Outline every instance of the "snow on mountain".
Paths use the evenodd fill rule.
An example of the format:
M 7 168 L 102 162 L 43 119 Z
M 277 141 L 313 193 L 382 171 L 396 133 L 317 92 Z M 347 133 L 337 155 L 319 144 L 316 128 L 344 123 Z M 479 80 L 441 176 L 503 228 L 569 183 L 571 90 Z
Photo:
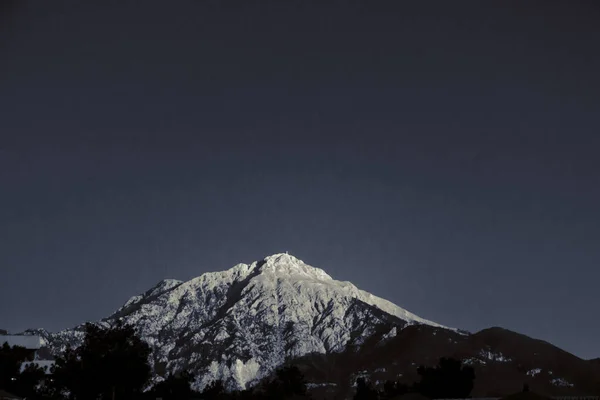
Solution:
M 385 300 L 359 289 L 349 282 L 336 281 L 321 269 L 312 267 L 289 254 L 275 254 L 260 261 L 249 264 L 239 264 L 226 271 L 206 273 L 189 281 L 165 280 L 143 294 L 133 297 L 112 315 L 99 323 L 106 326 L 119 318 L 135 326 L 141 336 L 153 349 L 152 359 L 157 381 L 167 372 L 190 370 L 198 377 L 194 387 L 201 389 L 212 381 L 222 379 L 229 388 L 243 388 L 268 374 L 289 359 L 311 353 L 339 352 L 352 345 L 359 345 L 379 328 L 394 333 L 408 325 L 421 324 L 444 328 L 440 325 L 421 318 Z M 76 345 L 82 340 L 82 326 L 74 329 L 48 335 L 46 339 L 55 353 L 62 351 L 67 344 Z

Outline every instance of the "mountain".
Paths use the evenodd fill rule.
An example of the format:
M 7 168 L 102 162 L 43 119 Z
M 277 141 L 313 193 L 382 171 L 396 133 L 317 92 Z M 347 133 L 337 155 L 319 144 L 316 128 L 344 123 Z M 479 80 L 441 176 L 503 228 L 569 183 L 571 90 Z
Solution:
M 229 389 L 246 388 L 269 376 L 278 366 L 292 362 L 302 367 L 314 393 L 345 396 L 357 377 L 364 376 L 381 383 L 386 379 L 402 379 L 409 383 L 417 379 L 416 365 L 434 365 L 441 356 L 453 356 L 475 367 L 477 376 L 474 394 L 489 395 L 507 394 L 520 389 L 525 381 L 533 388 L 547 394 L 600 393 L 598 368 L 594 362 L 582 360 L 551 345 L 505 330 L 495 328 L 471 334 L 421 318 L 383 299 L 361 290 L 349 282 L 336 281 L 321 269 L 312 267 L 289 254 L 276 254 L 257 262 L 237 265 L 227 271 L 206 273 L 189 281 L 165 280 L 144 293 L 133 297 L 112 315 L 96 323 L 107 327 L 119 319 L 135 326 L 139 334 L 151 347 L 156 383 L 167 373 L 188 370 L 196 375 L 195 389 L 201 389 L 214 380 L 221 378 Z M 41 335 L 47 344 L 40 354 L 60 354 L 67 345 L 77 346 L 83 338 L 83 326 L 56 333 L 36 329 L 28 332 Z
M 423 319 L 385 300 L 359 289 L 349 282 L 336 281 L 321 269 L 311 267 L 289 254 L 277 254 L 251 264 L 239 264 L 226 271 L 206 273 L 189 281 L 165 280 L 143 294 L 132 297 L 115 313 L 99 323 L 106 326 L 121 318 L 127 323 L 135 325 L 140 335 L 152 347 L 154 367 L 157 375 L 187 369 L 199 376 L 196 387 L 200 389 L 215 379 L 223 379 L 229 388 L 245 388 L 250 383 L 267 375 L 288 360 L 312 353 L 333 353 L 342 351 L 350 346 L 359 346 L 378 330 L 402 329 L 413 324 L 422 324 L 442 328 L 439 324 Z M 76 346 L 83 339 L 83 325 L 74 329 L 52 334 L 39 331 L 55 354 L 63 351 L 66 345 Z
M 489 328 L 470 335 L 461 335 L 453 331 L 424 325 L 413 325 L 401 330 L 392 338 L 375 334 L 358 349 L 325 355 L 307 355 L 294 361 L 300 367 L 318 393 L 329 398 L 339 395 L 343 399 L 352 394 L 352 385 L 359 376 L 380 384 L 388 380 L 398 380 L 409 385 L 419 379 L 416 369 L 419 365 L 435 366 L 440 357 L 453 357 L 474 368 L 476 377 L 471 397 L 500 397 L 520 391 L 526 383 L 533 392 L 549 396 L 580 396 L 600 394 L 600 369 L 589 361 L 579 358 L 544 341 L 538 340 L 499 327 Z

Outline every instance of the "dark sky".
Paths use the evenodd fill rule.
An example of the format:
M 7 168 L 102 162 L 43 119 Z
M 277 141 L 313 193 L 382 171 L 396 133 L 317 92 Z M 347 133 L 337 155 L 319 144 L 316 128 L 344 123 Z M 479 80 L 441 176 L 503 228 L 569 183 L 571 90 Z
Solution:
M 201 0 L 1 1 L 0 14 L 0 327 L 16 331 L 33 326 L 57 330 L 109 315 L 131 296 L 166 278 L 186 279 L 287 250 L 306 262 L 437 322 L 470 330 L 501 326 L 549 341 L 584 358 L 600 357 L 600 156 L 600 7 L 595 1 L 409 2 L 387 1 L 251 1 Z

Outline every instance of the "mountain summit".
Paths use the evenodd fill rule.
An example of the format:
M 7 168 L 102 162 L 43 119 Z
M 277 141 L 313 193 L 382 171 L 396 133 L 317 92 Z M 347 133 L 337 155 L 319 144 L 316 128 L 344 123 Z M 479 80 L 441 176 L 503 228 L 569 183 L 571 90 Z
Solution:
M 152 347 L 154 366 L 157 381 L 168 372 L 190 370 L 198 377 L 194 387 L 200 389 L 216 379 L 222 379 L 229 388 L 246 388 L 250 383 L 268 375 L 287 360 L 312 353 L 331 353 L 343 351 L 353 346 L 359 346 L 376 332 L 387 332 L 388 338 L 409 325 L 422 324 L 439 328 L 443 326 L 416 316 L 390 302 L 359 289 L 351 283 L 335 280 L 321 269 L 313 267 L 287 253 L 273 255 L 249 264 L 239 264 L 225 271 L 207 273 L 186 282 L 165 279 L 144 293 L 133 297 L 111 316 L 99 323 L 110 324 L 118 318 L 135 326 L 141 336 Z M 54 352 L 60 352 L 66 344 L 77 345 L 82 338 L 82 327 L 49 335 L 47 339 Z

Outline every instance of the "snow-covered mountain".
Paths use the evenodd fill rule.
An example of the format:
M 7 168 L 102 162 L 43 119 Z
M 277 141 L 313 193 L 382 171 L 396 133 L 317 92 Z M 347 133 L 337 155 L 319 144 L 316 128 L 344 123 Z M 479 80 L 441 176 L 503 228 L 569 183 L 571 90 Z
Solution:
M 361 290 L 349 282 L 336 281 L 321 269 L 312 267 L 289 254 L 276 254 L 250 264 L 239 264 L 226 271 L 207 273 L 188 281 L 164 280 L 143 294 L 134 296 L 112 315 L 98 324 L 108 325 L 120 318 L 136 327 L 140 335 L 152 347 L 154 366 L 157 381 L 167 372 L 190 370 L 198 377 L 194 387 L 201 389 L 213 380 L 221 379 L 231 388 L 242 388 L 267 375 L 287 360 L 312 353 L 327 353 L 340 352 L 361 344 L 376 332 L 387 332 L 386 337 L 392 337 L 407 326 L 421 324 L 439 328 L 450 329 L 419 317 L 383 299 Z M 67 344 L 77 345 L 83 337 L 82 326 L 52 334 L 36 331 L 44 337 L 53 353 L 61 352 Z

